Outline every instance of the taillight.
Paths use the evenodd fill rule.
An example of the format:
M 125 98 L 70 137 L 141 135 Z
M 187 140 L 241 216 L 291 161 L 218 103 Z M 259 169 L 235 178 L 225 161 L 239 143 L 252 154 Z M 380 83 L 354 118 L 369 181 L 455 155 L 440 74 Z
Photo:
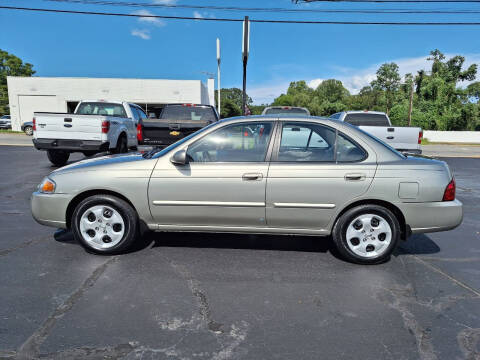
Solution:
M 455 200 L 455 196 L 456 188 L 455 180 L 453 177 L 452 179 L 448 185 L 447 186 L 444 192 L 443 199 L 442 201 L 451 201 Z
M 420 131 L 418 137 L 418 144 L 422 144 L 421 143 L 423 136 L 423 131 Z
M 33 121 L 31 122 L 33 122 L 33 126 L 32 127 L 33 131 L 36 131 L 36 119 L 37 118 L 33 117 Z
M 142 126 L 139 122 L 139 124 L 137 124 L 137 139 L 139 142 L 143 141 L 143 137 Z
M 110 122 L 108 121 L 102 121 L 101 127 L 102 129 L 102 133 L 107 134 L 109 131 L 110 126 Z

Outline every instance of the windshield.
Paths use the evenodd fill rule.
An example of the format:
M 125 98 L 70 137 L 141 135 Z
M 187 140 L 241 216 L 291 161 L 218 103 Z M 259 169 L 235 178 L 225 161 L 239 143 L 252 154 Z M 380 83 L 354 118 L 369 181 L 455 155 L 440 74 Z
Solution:
M 211 121 L 217 121 L 214 111 L 212 107 L 197 106 L 183 105 L 169 105 L 164 108 L 161 114 L 161 119 L 182 120 L 188 120 Z
M 123 105 L 119 104 L 98 102 L 86 102 L 80 104 L 75 114 L 82 115 L 98 115 L 107 116 L 122 117 L 126 118 L 127 116 L 125 111 Z
M 294 115 L 292 114 L 300 115 L 304 115 L 308 116 L 309 114 L 307 110 L 300 108 L 270 108 L 266 110 L 265 114 L 268 115 L 281 114 L 285 114 Z
M 217 124 L 217 122 L 210 124 L 199 130 L 189 135 L 170 145 L 164 148 L 163 149 L 158 147 L 154 148 L 148 152 L 143 154 L 144 159 L 145 158 L 152 158 L 155 154 L 155 158 L 161 157 L 162 156 L 181 145 L 187 141 L 188 140 L 213 126 Z
M 345 116 L 344 122 L 354 125 L 359 126 L 382 126 L 386 127 L 391 126 L 386 115 L 384 114 L 360 113 L 352 113 Z

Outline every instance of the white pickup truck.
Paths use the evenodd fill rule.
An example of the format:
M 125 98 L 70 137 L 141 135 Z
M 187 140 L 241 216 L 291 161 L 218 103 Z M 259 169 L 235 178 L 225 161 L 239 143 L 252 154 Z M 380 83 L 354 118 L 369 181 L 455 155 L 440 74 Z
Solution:
M 49 159 L 55 166 L 64 166 L 72 152 L 82 152 L 86 157 L 100 152 L 109 151 L 116 153 L 122 153 L 137 147 L 137 127 L 141 118 L 146 117 L 145 113 L 138 105 L 119 101 L 81 101 L 77 106 L 73 114 L 63 113 L 57 113 L 35 112 L 33 120 L 33 142 L 36 149 L 41 150 L 46 150 Z
M 329 118 L 336 120 L 346 122 L 356 126 L 381 140 L 397 150 L 403 152 L 415 154 L 422 154 L 421 143 L 423 135 L 422 129 L 417 127 L 393 127 L 387 114 L 382 112 L 370 111 L 346 111 L 332 114 Z

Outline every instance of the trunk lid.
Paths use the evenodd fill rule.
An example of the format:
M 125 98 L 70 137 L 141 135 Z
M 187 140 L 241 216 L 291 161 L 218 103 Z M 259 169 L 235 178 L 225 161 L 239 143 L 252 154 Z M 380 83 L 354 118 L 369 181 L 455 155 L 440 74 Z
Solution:
M 34 114 L 36 121 L 36 130 L 34 136 L 37 139 L 65 139 L 88 140 L 101 140 L 102 136 L 102 121 L 108 121 L 107 117 L 95 115 L 79 115 L 63 113 L 36 113 Z

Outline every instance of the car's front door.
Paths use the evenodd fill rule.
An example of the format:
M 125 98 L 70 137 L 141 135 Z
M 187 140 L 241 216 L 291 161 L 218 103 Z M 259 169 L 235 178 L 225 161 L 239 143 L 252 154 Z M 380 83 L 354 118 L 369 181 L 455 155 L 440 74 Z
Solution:
M 149 187 L 149 196 L 151 212 L 157 224 L 169 225 L 190 225 L 196 227 L 208 227 L 227 226 L 232 227 L 265 226 L 265 192 L 268 169 L 267 154 L 275 123 L 267 121 L 265 122 L 245 122 L 226 125 L 206 135 L 188 146 L 187 153 L 188 164 L 182 165 L 175 165 L 165 159 L 160 159 L 152 175 Z
M 328 126 L 312 122 L 283 122 L 280 137 L 273 153 L 267 181 L 266 204 L 266 214 L 268 226 L 278 228 L 311 229 L 324 230 L 327 226 L 338 208 L 342 208 L 344 204 L 366 192 L 374 176 L 376 168 L 376 158 L 374 154 L 369 154 L 360 146 L 347 136 Z

